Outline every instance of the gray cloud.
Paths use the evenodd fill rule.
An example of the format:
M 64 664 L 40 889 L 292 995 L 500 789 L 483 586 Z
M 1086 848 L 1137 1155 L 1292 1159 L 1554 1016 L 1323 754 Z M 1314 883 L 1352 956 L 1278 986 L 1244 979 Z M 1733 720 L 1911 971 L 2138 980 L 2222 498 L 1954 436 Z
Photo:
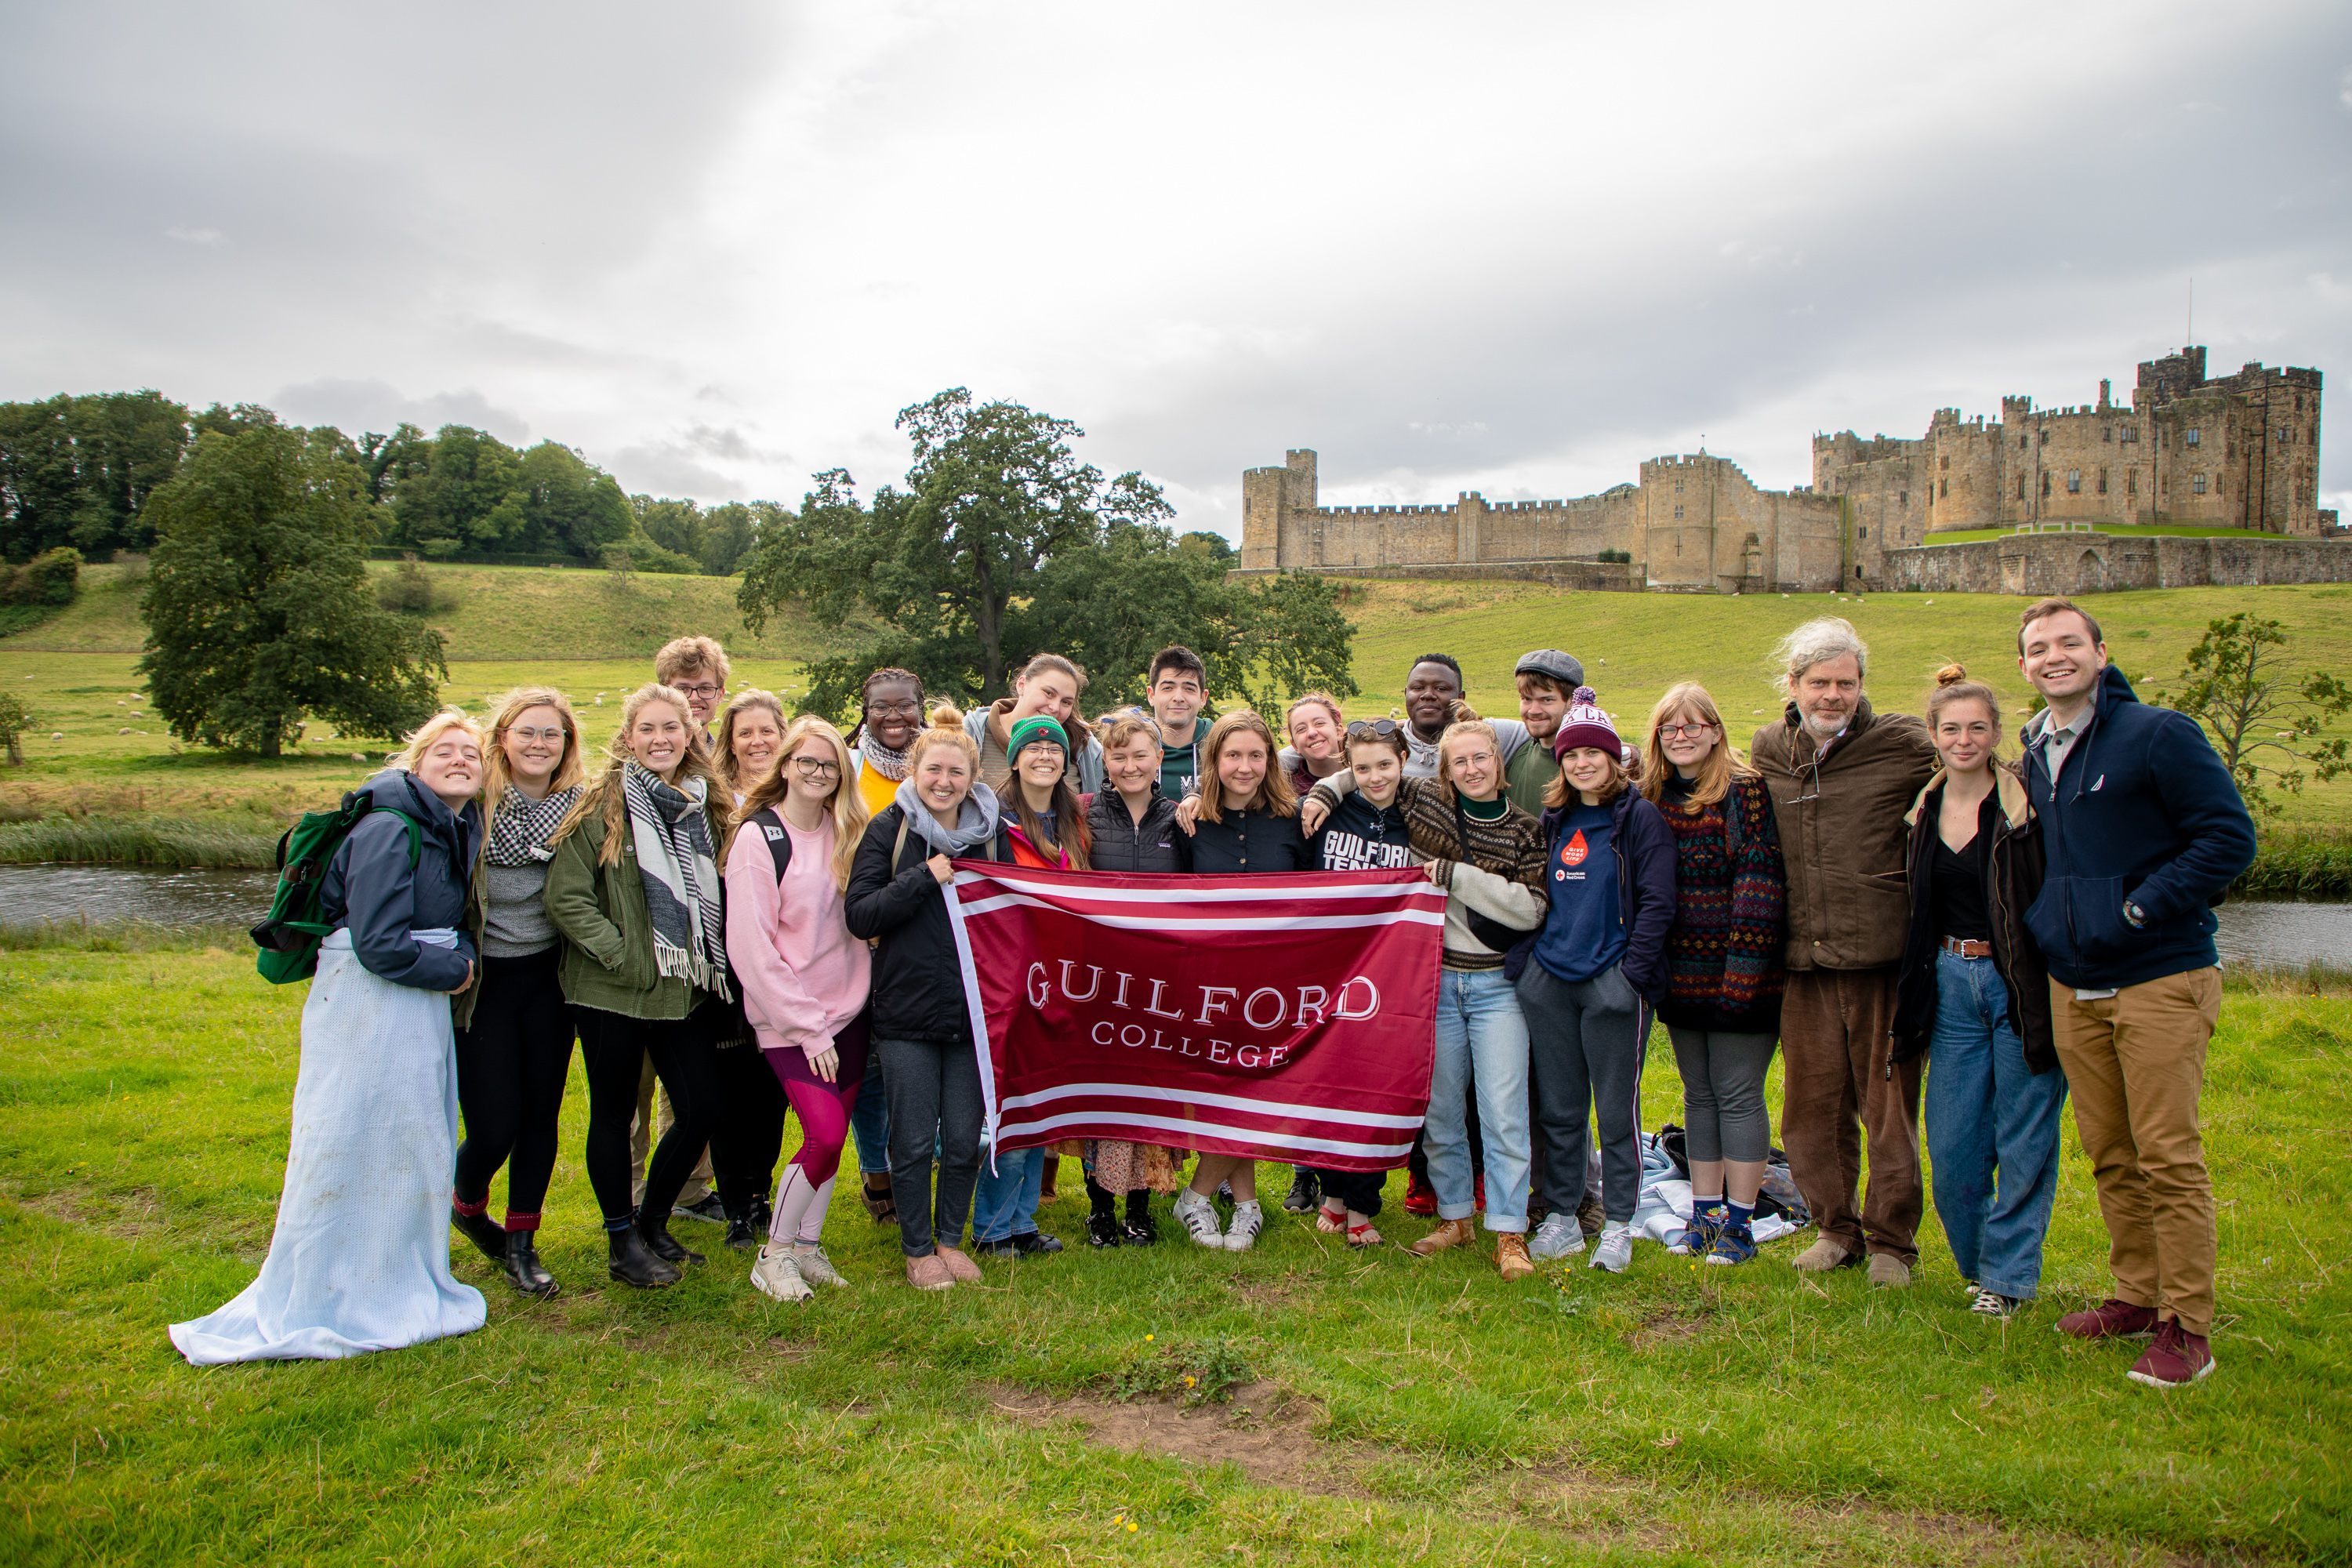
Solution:
M 327 378 L 280 389 L 268 403 L 295 423 L 309 425 L 331 424 L 353 435 L 367 431 L 390 433 L 402 422 L 413 423 L 429 433 L 451 423 L 482 429 L 511 445 L 527 442 L 532 431 L 522 416 L 494 406 L 479 391 L 467 390 L 410 399 L 382 380 L 341 380 Z

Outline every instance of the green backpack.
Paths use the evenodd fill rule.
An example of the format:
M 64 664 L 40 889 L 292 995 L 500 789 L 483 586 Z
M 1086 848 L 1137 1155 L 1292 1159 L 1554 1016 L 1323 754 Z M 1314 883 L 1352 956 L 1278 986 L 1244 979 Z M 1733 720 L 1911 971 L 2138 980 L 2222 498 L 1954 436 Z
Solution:
M 323 907 L 323 878 L 337 849 L 362 820 L 378 812 L 398 816 L 406 826 L 410 866 L 415 867 L 421 854 L 422 824 L 393 807 L 374 805 L 367 791 L 347 793 L 337 810 L 305 814 L 279 840 L 277 851 L 278 881 L 268 916 L 249 931 L 260 951 L 257 960 L 257 973 L 274 984 L 310 979 L 316 972 L 320 943 L 333 929 Z

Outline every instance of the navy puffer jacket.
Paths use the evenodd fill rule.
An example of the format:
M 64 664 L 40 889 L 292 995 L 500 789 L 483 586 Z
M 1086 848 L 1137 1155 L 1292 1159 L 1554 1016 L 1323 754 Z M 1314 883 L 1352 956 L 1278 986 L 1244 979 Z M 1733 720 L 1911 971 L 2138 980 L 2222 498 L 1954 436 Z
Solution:
M 481 836 L 480 805 L 470 801 L 457 814 L 409 773 L 389 769 L 361 786 L 377 806 L 403 813 L 423 827 L 419 854 L 412 868 L 407 828 L 398 818 L 379 811 L 363 819 L 338 848 L 323 879 L 322 898 L 328 919 L 350 931 L 354 955 L 368 971 L 394 984 L 446 993 L 464 984 L 476 949 L 465 928 L 468 910 L 468 881 Z M 455 949 L 417 942 L 410 931 L 451 927 L 460 933 Z

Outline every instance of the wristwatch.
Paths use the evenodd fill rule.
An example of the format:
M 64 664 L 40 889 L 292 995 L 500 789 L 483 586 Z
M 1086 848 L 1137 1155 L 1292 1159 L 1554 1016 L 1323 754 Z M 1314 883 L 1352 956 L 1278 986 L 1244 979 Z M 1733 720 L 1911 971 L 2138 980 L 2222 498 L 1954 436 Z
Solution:
M 2122 905 L 2122 912 L 2126 922 L 2136 930 L 2144 930 L 2147 922 L 2145 912 L 2137 904 L 2126 899 Z

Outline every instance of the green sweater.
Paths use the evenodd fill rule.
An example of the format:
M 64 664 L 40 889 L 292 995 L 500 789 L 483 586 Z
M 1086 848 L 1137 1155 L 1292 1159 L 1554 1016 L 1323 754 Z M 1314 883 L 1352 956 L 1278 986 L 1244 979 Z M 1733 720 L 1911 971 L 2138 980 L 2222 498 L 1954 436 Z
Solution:
M 683 979 L 663 976 L 657 972 L 644 889 L 632 840 L 625 838 L 618 862 L 607 867 L 597 862 L 606 829 L 601 816 L 584 818 L 557 847 L 550 865 L 542 900 L 550 920 L 565 940 L 559 977 L 567 1003 L 646 1020 L 674 1020 L 688 1016 L 709 995 Z M 719 823 L 712 822 L 712 843 L 723 837 Z
M 1531 739 L 1506 763 L 1504 793 L 1515 805 L 1540 819 L 1545 808 L 1543 795 L 1560 771 L 1549 742 Z

